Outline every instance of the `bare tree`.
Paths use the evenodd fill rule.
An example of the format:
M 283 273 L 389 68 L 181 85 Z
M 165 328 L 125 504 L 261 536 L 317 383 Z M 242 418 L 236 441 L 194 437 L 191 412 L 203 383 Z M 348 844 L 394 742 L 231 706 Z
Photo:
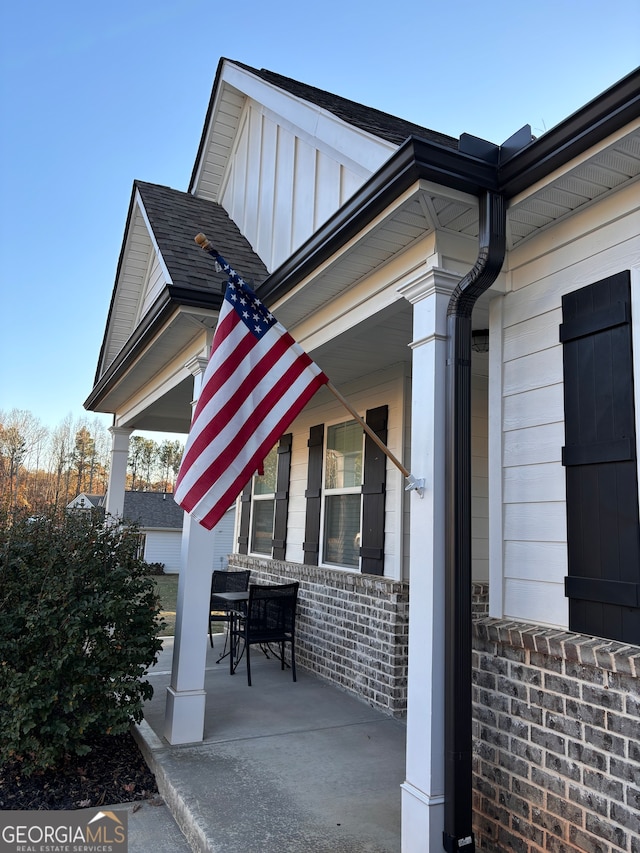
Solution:
M 33 468 L 33 461 L 39 459 L 44 429 L 39 421 L 27 410 L 12 409 L 9 413 L 0 412 L 0 473 L 3 497 L 11 505 L 30 504 L 28 492 L 28 470 Z
M 158 454 L 158 461 L 160 465 L 164 491 L 174 490 L 174 485 L 184 449 L 180 441 L 170 441 L 166 440 L 161 443 Z M 173 475 L 170 483 L 170 475 Z M 171 489 L 168 488 L 171 484 Z
M 70 467 L 73 445 L 73 428 L 71 415 L 68 415 L 54 431 L 51 440 L 51 450 L 52 470 L 54 485 L 53 503 L 57 507 L 68 503 Z

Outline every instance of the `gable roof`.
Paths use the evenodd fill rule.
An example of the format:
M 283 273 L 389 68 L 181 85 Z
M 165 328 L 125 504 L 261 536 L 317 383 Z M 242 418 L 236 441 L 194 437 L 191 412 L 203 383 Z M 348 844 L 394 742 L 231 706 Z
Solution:
M 84 406 L 90 410 L 101 394 L 102 389 L 122 370 L 125 362 L 144 344 L 152 330 L 160 327 L 179 306 L 186 305 L 219 309 L 226 276 L 217 272 L 211 259 L 194 242 L 195 235 L 203 230 L 224 256 L 234 259 L 246 280 L 257 287 L 268 275 L 264 264 L 223 208 L 218 204 L 172 188 L 140 181 L 134 181 L 123 241 L 92 392 Z M 149 239 L 156 244 L 170 279 L 161 290 L 154 303 L 135 326 L 137 306 L 130 298 L 118 303 L 120 282 L 127 271 L 127 263 L 135 213 L 138 207 L 142 208 L 150 230 Z M 110 343 L 110 331 L 115 323 L 129 328 L 125 345 L 114 348 Z
M 153 529 L 157 528 L 172 529 L 181 529 L 183 524 L 184 512 L 176 503 L 172 494 L 161 492 L 126 491 L 124 497 L 123 518 L 136 524 L 142 529 Z
M 103 507 L 104 499 L 104 495 L 97 494 L 79 493 L 67 506 L 67 508 L 85 508 L 85 502 L 89 503 L 86 509 L 94 508 L 95 509 Z
M 211 292 L 213 282 L 219 282 L 221 288 L 228 277 L 221 272 L 216 272 L 213 262 L 193 241 L 197 233 L 204 231 L 224 257 L 232 258 L 248 281 L 257 285 L 267 277 L 268 273 L 264 264 L 221 205 L 172 188 L 135 180 L 134 187 L 138 190 L 159 250 L 170 274 L 173 287 L 203 289 Z
M 458 149 L 458 140 L 452 137 L 345 98 L 265 69 L 256 69 L 235 60 L 227 60 L 264 80 L 296 96 L 330 112 L 346 122 L 397 145 L 401 144 L 410 136 L 418 136 L 454 149 Z

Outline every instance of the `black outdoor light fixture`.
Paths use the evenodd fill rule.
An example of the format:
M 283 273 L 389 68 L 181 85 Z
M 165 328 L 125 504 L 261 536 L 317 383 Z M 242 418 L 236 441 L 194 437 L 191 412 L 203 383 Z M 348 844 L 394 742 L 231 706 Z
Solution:
M 481 353 L 487 353 L 489 350 L 489 329 L 483 329 L 481 330 L 472 330 L 472 340 L 471 347 L 474 352 Z

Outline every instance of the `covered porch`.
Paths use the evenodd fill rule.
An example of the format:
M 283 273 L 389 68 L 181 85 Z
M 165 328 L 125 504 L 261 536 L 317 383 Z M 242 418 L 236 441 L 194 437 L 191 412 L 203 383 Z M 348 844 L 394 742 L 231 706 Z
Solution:
M 156 777 L 160 792 L 193 850 L 232 853 L 279 853 L 307 849 L 319 853 L 344 853 L 367 850 L 371 853 L 399 853 L 401 846 L 400 786 L 404 778 L 405 725 L 299 667 L 297 683 L 293 683 L 289 669 L 282 673 L 278 661 L 256 653 L 252 658 L 253 687 L 248 688 L 243 661 L 233 677 L 226 665 L 215 663 L 223 645 L 222 635 L 217 635 L 214 650 L 209 649 L 206 635 L 201 638 L 206 651 L 205 686 L 208 696 L 202 742 L 172 747 L 163 738 L 165 688 L 169 685 L 174 641 L 167 637 L 158 663 L 149 674 L 155 697 L 146 705 L 144 722 L 136 728 L 135 736 Z

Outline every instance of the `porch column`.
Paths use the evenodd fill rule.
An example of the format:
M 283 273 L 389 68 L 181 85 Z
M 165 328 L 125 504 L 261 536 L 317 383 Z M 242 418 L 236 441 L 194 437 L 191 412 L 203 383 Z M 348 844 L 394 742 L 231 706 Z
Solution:
M 171 745 L 203 741 L 206 694 L 204 688 L 208 621 L 212 570 L 213 534 L 184 513 L 181 552 L 181 565 L 178 584 L 177 608 L 171 680 L 167 690 L 164 735 Z M 186 364 L 194 377 L 194 407 L 200 392 L 204 370 L 207 364 L 207 358 L 197 357 Z
M 414 475 L 425 479 L 424 497 L 420 499 L 412 495 L 410 514 L 410 590 L 406 778 L 402 786 L 402 853 L 413 853 L 417 850 L 443 850 L 444 808 L 444 678 L 445 656 L 445 476 L 446 313 L 450 296 L 460 277 L 439 269 L 430 269 L 421 279 L 401 288 L 400 292 L 413 306 L 411 452 L 411 470 Z
M 116 427 L 112 426 L 108 428 L 112 438 L 112 443 L 108 484 L 105 510 L 108 515 L 121 517 L 123 512 L 126 483 L 126 475 L 130 437 L 134 429 Z

